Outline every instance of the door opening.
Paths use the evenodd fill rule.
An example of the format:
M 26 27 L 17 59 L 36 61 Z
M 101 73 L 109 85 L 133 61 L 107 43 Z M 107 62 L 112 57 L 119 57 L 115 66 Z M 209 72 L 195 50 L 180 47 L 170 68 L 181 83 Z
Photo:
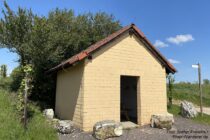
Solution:
M 133 76 L 121 76 L 120 83 L 120 102 L 121 122 L 126 121 L 130 121 L 136 123 L 137 123 L 138 118 L 137 111 L 137 99 L 138 81 L 139 77 Z

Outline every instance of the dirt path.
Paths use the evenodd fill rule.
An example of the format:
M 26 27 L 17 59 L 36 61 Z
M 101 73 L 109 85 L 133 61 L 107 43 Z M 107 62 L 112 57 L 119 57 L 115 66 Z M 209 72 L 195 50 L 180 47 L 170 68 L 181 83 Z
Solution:
M 125 130 L 123 136 L 115 138 L 111 138 L 107 140 L 177 140 L 175 139 L 182 140 L 205 140 L 210 139 L 210 126 L 208 125 L 200 124 L 196 123 L 191 120 L 180 117 L 175 117 L 174 131 L 170 130 L 172 131 L 169 132 L 166 130 L 154 128 L 151 128 L 149 125 L 141 127 L 140 128 L 126 131 Z M 79 132 L 75 132 L 75 133 L 68 135 L 61 135 L 59 136 L 59 140 L 95 140 L 95 138 L 89 133 Z
M 210 115 L 210 107 L 203 107 L 203 113 Z M 196 109 L 199 113 L 200 111 L 200 107 L 196 107 Z
M 203 113 L 210 115 L 210 107 L 203 107 Z M 181 102 L 180 100 L 173 100 L 173 104 L 180 106 Z M 195 107 L 198 112 L 200 112 L 200 107 L 194 104 Z

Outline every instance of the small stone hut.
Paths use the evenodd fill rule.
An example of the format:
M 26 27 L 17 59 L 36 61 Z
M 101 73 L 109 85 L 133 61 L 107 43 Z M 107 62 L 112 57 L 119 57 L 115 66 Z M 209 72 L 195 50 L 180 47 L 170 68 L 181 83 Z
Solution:
M 86 131 L 91 131 L 94 124 L 99 121 L 105 120 L 126 121 L 131 121 L 140 125 L 148 124 L 152 114 L 163 114 L 167 113 L 166 79 L 167 74 L 176 72 L 176 69 L 167 60 L 150 42 L 140 30 L 133 24 L 125 27 L 96 43 L 53 68 L 49 72 L 57 72 L 56 99 L 55 114 L 61 119 L 73 120 L 77 126 Z

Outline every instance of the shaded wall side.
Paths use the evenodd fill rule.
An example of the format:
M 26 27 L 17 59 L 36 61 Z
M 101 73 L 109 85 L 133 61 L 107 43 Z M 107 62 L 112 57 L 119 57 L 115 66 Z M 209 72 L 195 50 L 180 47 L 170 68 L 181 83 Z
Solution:
M 64 119 L 73 120 L 75 124 L 81 128 L 82 128 L 82 124 L 83 116 L 82 118 L 83 100 L 83 83 L 84 63 L 79 63 L 81 64 L 77 64 L 77 65 L 67 69 L 59 71 L 57 75 L 56 97 L 56 103 L 55 112 L 57 116 L 61 119 Z
M 127 33 L 125 35 L 104 47 L 100 50 L 93 54 L 93 60 L 85 60 L 85 70 L 84 74 L 85 78 L 84 83 L 85 83 L 84 94 L 84 123 L 83 130 L 90 131 L 95 122 L 102 120 L 112 119 L 110 120 L 120 121 L 120 75 L 139 76 L 138 87 L 140 90 L 138 93 L 138 123 L 142 125 L 149 123 L 151 115 L 155 113 L 167 113 L 166 96 L 166 73 L 165 69 L 159 62 L 145 47 L 135 36 L 130 37 Z

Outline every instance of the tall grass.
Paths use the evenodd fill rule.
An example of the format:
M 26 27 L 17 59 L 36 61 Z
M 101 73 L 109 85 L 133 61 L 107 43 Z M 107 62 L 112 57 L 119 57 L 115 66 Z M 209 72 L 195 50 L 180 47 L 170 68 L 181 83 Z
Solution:
M 197 105 L 201 104 L 200 103 L 200 98 L 198 84 L 194 83 L 188 83 L 180 82 L 182 83 L 178 83 L 174 84 L 173 95 L 173 99 L 182 100 L 186 100 L 191 102 Z M 205 84 L 202 86 L 203 92 L 203 105 L 209 107 L 210 107 L 210 84 Z
M 174 84 L 174 88 L 175 92 L 179 92 L 188 93 L 195 95 L 199 95 L 199 87 L 197 83 L 191 83 L 182 82 Z M 203 96 L 207 98 L 210 98 L 210 84 L 203 84 L 202 86 Z
M 10 77 L 8 77 L 4 78 L 0 77 L 0 89 L 6 89 L 6 90 L 10 89 L 10 85 L 11 81 L 12 81 Z
M 20 122 L 20 116 L 16 109 L 15 108 L 14 104 L 15 104 L 14 100 L 11 99 L 9 94 L 6 91 L 0 90 L 0 140 L 58 140 L 57 135 L 55 130 L 46 121 L 44 117 L 40 111 L 36 106 L 32 105 L 30 105 L 30 112 L 31 117 L 28 121 L 28 126 L 26 132 L 24 129 L 21 123 Z

